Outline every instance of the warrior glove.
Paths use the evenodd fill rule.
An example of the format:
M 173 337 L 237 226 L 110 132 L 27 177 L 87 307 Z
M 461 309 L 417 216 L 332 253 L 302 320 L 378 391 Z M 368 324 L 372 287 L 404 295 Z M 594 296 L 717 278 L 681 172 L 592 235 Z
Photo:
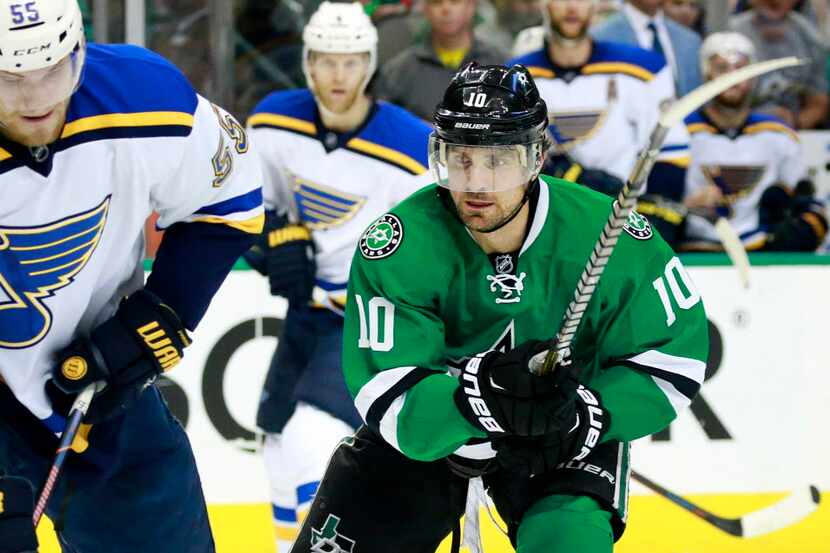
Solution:
M 190 338 L 176 313 L 148 290 L 139 290 L 121 301 L 115 315 L 93 330 L 89 338 L 79 338 L 57 353 L 53 377 L 47 384 L 47 390 L 57 411 L 66 412 L 73 396 L 94 382 L 104 381 L 107 387 L 96 396 L 85 419 L 87 423 L 94 424 L 121 414 L 136 401 L 144 390 L 163 372 L 171 369 L 181 360 L 184 348 L 190 344 Z
M 5 476 L 0 478 L 0 553 L 33 553 L 37 551 L 38 543 L 32 520 L 34 508 L 34 490 L 28 480 L 18 477 Z
M 311 299 L 316 273 L 315 250 L 310 230 L 305 226 L 297 224 L 289 224 L 285 218 L 274 214 L 269 215 L 261 247 L 264 252 L 264 267 L 269 279 L 271 295 L 284 297 L 293 305 L 305 304 Z

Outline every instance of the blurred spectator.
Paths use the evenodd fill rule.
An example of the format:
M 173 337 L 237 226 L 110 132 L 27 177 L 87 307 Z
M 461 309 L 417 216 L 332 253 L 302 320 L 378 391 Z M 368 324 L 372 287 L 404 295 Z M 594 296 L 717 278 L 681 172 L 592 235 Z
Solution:
M 543 47 L 545 41 L 546 31 L 544 25 L 535 25 L 537 26 L 527 27 L 518 32 L 513 42 L 511 53 L 512 57 L 518 57 L 526 54 Z M 618 12 L 620 7 L 619 0 L 594 0 L 594 14 L 592 20 L 592 26 L 597 25 Z
M 431 28 L 423 39 L 390 60 L 382 67 L 376 88 L 377 96 L 402 106 L 425 120 L 430 120 L 435 107 L 454 73 L 464 63 L 475 60 L 485 64 L 503 63 L 508 54 L 489 42 L 475 36 L 473 32 L 473 20 L 476 9 L 476 0 L 425 0 L 424 14 Z
M 663 8 L 666 15 L 675 21 L 696 32 L 700 37 L 706 34 L 703 27 L 705 15 L 702 0 L 665 0 Z
M 592 33 L 597 39 L 632 44 L 662 55 L 672 69 L 677 93 L 680 97 L 700 85 L 701 79 L 699 72 L 698 57 L 701 39 L 695 32 L 670 19 L 666 18 L 661 7 L 664 0 L 628 0 L 623 6 L 620 12 L 610 17 L 593 29 Z
M 495 18 L 491 21 L 486 20 L 475 27 L 478 35 L 485 36 L 504 50 L 511 50 L 518 34 L 525 29 L 540 25 L 542 21 L 540 6 L 540 0 L 494 0 Z
M 805 180 L 807 174 L 798 135 L 780 119 L 751 109 L 752 80 L 733 86 L 686 120 L 691 136 L 692 163 L 687 173 L 687 193 L 684 202 L 689 209 L 686 250 L 722 250 L 716 222 L 726 220 L 748 250 L 787 251 L 814 251 L 821 243 L 827 231 L 827 223 L 823 208 L 815 199 L 811 183 Z M 745 36 L 734 32 L 712 34 L 705 40 L 701 49 L 702 72 L 707 81 L 755 61 L 755 47 Z
M 382 67 L 390 59 L 413 44 L 417 35 L 426 25 L 421 10 L 419 1 L 417 8 L 412 2 L 395 0 L 373 0 L 374 1 L 364 0 L 366 9 L 377 29 L 378 35 L 378 67 Z
M 547 104 L 554 146 L 548 156 L 542 172 L 577 182 L 609 195 L 616 195 L 634 166 L 639 151 L 647 145 L 650 134 L 659 117 L 661 105 L 675 96 L 671 71 L 661 56 L 634 46 L 592 39 L 588 32 L 596 3 L 579 0 L 545 0 L 542 8 L 547 11 L 547 40 L 543 48 L 510 61 L 526 66 L 533 76 L 541 95 Z M 688 136 L 682 124 L 671 129 L 649 179 L 648 193 L 678 202 L 682 200 L 688 154 Z M 665 209 L 653 209 L 651 215 L 663 214 Z
M 827 53 L 815 27 L 804 17 L 792 11 L 797 0 L 755 0 L 751 10 L 732 17 L 729 23 L 730 28 L 743 34 L 751 40 L 755 47 L 759 61 L 794 55 L 810 61 L 805 65 L 789 68 L 762 76 L 756 90 L 756 103 L 760 109 L 781 118 L 788 125 L 801 129 L 817 128 L 826 118 L 830 101 L 828 94 L 828 83 L 825 67 Z

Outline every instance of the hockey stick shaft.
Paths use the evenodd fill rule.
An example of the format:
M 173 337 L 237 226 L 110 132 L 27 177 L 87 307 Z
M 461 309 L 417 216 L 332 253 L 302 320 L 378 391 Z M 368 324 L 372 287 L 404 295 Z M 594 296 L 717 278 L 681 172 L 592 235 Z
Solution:
M 86 388 L 77 396 L 70 410 L 66 425 L 61 437 L 53 462 L 43 487 L 38 497 L 32 517 L 33 524 L 36 528 L 45 511 L 46 507 L 66 458 L 79 429 L 81 421 L 88 410 L 92 399 L 98 389 L 99 383 L 93 383 Z
M 559 330 L 552 340 L 548 351 L 535 355 L 530 362 L 530 370 L 536 374 L 546 374 L 554 370 L 556 366 L 570 363 L 571 346 L 584 314 L 614 249 L 622 229 L 635 205 L 638 198 L 644 191 L 646 181 L 667 134 L 670 128 L 678 124 L 688 115 L 724 91 L 739 83 L 774 70 L 803 63 L 797 58 L 789 57 L 749 65 L 713 80 L 694 90 L 676 102 L 662 114 L 650 137 L 649 144 L 640 154 L 626 184 L 622 190 L 584 268 L 571 301 L 568 306 Z
M 719 529 L 734 536 L 744 538 L 752 538 L 787 528 L 799 522 L 815 512 L 821 501 L 821 494 L 815 486 L 804 486 L 795 489 L 783 499 L 775 503 L 737 518 L 727 518 L 716 515 L 677 494 L 670 491 L 637 472 L 631 471 L 634 479 L 658 494 Z
M 677 505 L 707 522 L 728 533 L 735 536 L 742 536 L 742 529 L 740 519 L 726 519 L 713 514 L 679 495 L 670 491 L 641 474 L 632 469 L 631 474 L 633 479 L 639 482 L 659 495 L 671 501 Z

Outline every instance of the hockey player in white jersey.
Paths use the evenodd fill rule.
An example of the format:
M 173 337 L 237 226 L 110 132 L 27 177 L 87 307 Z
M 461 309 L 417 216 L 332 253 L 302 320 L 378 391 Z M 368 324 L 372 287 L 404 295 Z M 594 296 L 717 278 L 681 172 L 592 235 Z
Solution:
M 212 553 L 215 549 L 192 451 L 182 427 L 173 418 L 152 381 L 178 363 L 210 301 L 237 257 L 251 245 L 262 229 L 261 170 L 241 126 L 231 116 L 195 93 L 183 75 L 165 59 L 134 46 L 85 44 L 80 10 L 76 0 L 0 0 L 0 553 L 35 551 L 37 544 L 32 522 L 32 495 L 45 481 L 72 398 L 93 381 L 107 384 L 95 397 L 47 507 L 64 553 Z M 148 280 L 143 281 L 144 223 L 153 210 L 159 213 L 158 226 L 167 229 Z
M 550 128 L 555 145 L 543 172 L 579 182 L 604 193 L 615 195 L 631 171 L 639 152 L 648 142 L 649 136 L 659 117 L 661 108 L 674 99 L 675 92 L 671 69 L 660 55 L 636 47 L 594 39 L 587 33 L 596 8 L 596 0 L 545 0 L 541 4 L 546 34 L 544 47 L 514 59 L 508 64 L 522 64 L 529 69 L 549 110 Z M 682 201 L 686 167 L 689 163 L 688 134 L 681 124 L 671 129 L 648 181 L 648 194 L 677 202 Z M 671 243 L 673 238 L 667 235 L 665 221 L 657 221 L 665 239 Z M 640 211 L 652 217 L 664 211 L 645 208 Z
M 343 379 L 340 359 L 346 286 L 353 252 L 363 230 L 378 216 L 428 182 L 427 146 L 430 128 L 405 110 L 374 99 L 365 92 L 376 66 L 377 32 L 359 4 L 323 2 L 305 27 L 303 65 L 310 89 L 272 93 L 256 107 L 248 121 L 252 139 L 258 144 L 266 174 L 263 187 L 266 210 L 266 230 L 259 245 L 245 257 L 269 278 L 272 293 L 289 299 L 288 317 L 264 387 L 256 424 L 266 432 L 264 455 L 272 488 L 273 510 L 279 553 L 288 550 L 336 443 L 361 423 Z
M 807 174 L 797 133 L 779 118 L 750 109 L 754 82 L 745 82 L 731 88 L 687 118 L 687 127 L 691 135 L 692 163 L 688 171 L 685 203 L 689 210 L 686 232 L 687 240 L 682 247 L 686 250 L 717 251 L 722 249 L 714 224 L 721 216 L 728 220 L 748 250 L 788 251 L 813 251 L 821 244 L 827 230 L 827 222 L 823 207 L 814 197 L 811 183 L 806 179 Z M 740 33 L 725 32 L 711 34 L 703 43 L 700 53 L 701 71 L 707 81 L 755 61 L 755 50 L 751 41 Z

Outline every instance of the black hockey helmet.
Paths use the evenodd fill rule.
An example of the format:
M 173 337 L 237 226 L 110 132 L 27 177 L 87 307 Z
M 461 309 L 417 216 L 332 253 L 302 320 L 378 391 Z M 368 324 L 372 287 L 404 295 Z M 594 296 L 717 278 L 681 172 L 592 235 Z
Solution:
M 531 143 L 544 140 L 548 124 L 547 107 L 540 95 L 528 70 L 522 64 L 509 67 L 494 65 L 482 65 L 472 62 L 465 66 L 454 76 L 434 114 L 435 134 L 447 143 L 478 145 L 506 145 Z

